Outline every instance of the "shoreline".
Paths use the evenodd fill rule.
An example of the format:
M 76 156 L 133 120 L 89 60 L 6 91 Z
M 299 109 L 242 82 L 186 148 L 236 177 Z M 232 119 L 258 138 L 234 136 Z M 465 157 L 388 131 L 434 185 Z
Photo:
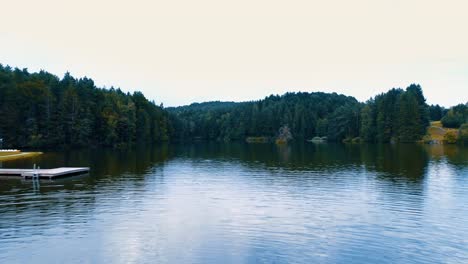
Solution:
M 2 153 L 2 155 L 0 155 L 0 162 L 21 159 L 29 158 L 41 155 L 42 154 L 44 153 L 40 152 L 29 152 L 13 151 L 15 152 L 10 152 Z

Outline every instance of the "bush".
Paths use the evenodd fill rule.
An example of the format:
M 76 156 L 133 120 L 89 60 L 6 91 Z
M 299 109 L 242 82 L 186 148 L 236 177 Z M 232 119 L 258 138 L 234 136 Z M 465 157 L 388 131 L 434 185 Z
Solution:
M 445 134 L 444 138 L 444 142 L 450 144 L 455 144 L 457 141 L 458 136 L 456 132 L 454 131 L 449 131 Z
M 458 135 L 460 143 L 464 144 L 468 144 L 468 123 L 464 123 L 464 124 L 460 126 L 459 132 Z
M 347 137 L 343 139 L 342 142 L 345 143 L 351 143 L 352 139 L 351 137 Z
M 421 141 L 422 143 L 429 144 L 433 144 L 434 141 L 433 140 L 431 136 L 429 135 L 424 135 Z
M 247 137 L 246 140 L 247 143 L 267 143 L 269 142 L 269 138 L 267 137 Z
M 463 104 L 459 104 L 459 105 L 452 107 L 447 113 L 441 120 L 442 123 L 444 127 L 453 128 L 459 128 L 463 123 L 468 122 L 468 106 Z

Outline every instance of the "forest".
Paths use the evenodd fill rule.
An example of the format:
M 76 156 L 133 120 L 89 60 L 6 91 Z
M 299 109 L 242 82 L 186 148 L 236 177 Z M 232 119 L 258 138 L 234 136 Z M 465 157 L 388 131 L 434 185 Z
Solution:
M 370 142 L 413 142 L 421 138 L 425 133 L 430 120 L 430 111 L 431 107 L 427 105 L 420 85 L 413 84 L 405 89 L 392 89 L 371 99 L 364 103 L 359 102 L 353 97 L 330 93 L 313 92 L 287 93 L 281 96 L 273 95 L 262 100 L 235 104 L 231 103 L 215 102 L 206 103 L 168 109 L 171 114 L 171 121 L 174 128 L 174 137 L 180 140 L 189 138 L 215 140 L 241 140 L 247 137 L 275 137 L 281 127 L 288 127 L 293 137 L 302 140 L 318 137 L 326 137 L 330 141 L 343 141 L 355 139 Z
M 328 141 L 378 142 L 382 143 L 393 142 L 414 142 L 422 139 L 431 121 L 441 120 L 444 127 L 451 128 L 467 127 L 468 119 L 468 103 L 460 104 L 449 109 L 436 105 L 428 105 L 420 85 L 412 84 L 405 89 L 394 88 L 385 93 L 380 94 L 363 103 L 358 101 L 353 97 L 332 93 L 313 92 L 287 93 L 283 95 L 271 95 L 262 100 L 238 103 L 228 102 L 220 102 L 196 103 L 192 105 L 166 109 L 170 112 L 171 123 L 174 129 L 171 136 L 176 140 L 198 139 L 227 141 L 261 137 L 276 138 L 285 127 L 289 130 L 293 138 L 297 140 L 306 140 L 315 137 L 326 137 Z
M 261 100 L 245 102 L 217 102 L 195 103 L 187 106 L 164 108 L 145 98 L 141 92 L 125 93 L 118 89 L 112 88 L 108 89 L 96 87 L 92 79 L 86 78 L 75 79 L 68 73 L 61 79 L 47 72 L 30 73 L 26 70 L 0 65 L 0 136 L 3 140 L 3 147 L 19 147 L 41 148 L 101 146 L 124 147 L 140 143 L 152 143 L 166 141 L 178 142 L 196 140 L 243 141 L 249 138 L 262 138 L 273 139 L 284 133 L 291 139 L 304 141 L 316 137 L 325 138 L 329 141 L 381 142 L 413 142 L 421 139 L 425 134 L 430 121 L 440 120 L 444 126 L 452 128 L 467 127 L 468 117 L 468 104 L 460 104 L 449 109 L 436 105 L 428 105 L 420 85 L 412 84 L 405 89 L 394 88 L 385 93 L 379 94 L 365 102 L 360 102 L 353 97 L 334 93 L 310 92 L 287 93 L 283 95 L 271 95 Z
M 170 130 L 168 113 L 154 103 L 147 100 L 141 92 L 130 94 L 114 88 L 107 89 L 97 88 L 92 80 L 88 78 L 74 79 L 68 72 L 61 80 L 56 76 L 46 72 L 30 73 L 25 69 L 12 68 L 0 65 L 0 136 L 3 140 L 3 147 L 14 148 L 26 147 L 35 148 L 49 148 L 63 146 L 76 147 L 101 146 L 123 147 L 140 142 L 148 143 L 169 140 Z

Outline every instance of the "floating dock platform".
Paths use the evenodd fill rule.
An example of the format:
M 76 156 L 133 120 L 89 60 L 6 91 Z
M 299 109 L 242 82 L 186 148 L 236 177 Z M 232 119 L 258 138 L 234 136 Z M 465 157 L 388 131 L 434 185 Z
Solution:
M 62 168 L 46 169 L 4 169 L 0 168 L 0 178 L 5 177 L 11 178 L 14 177 L 21 177 L 27 179 L 35 178 L 42 179 L 51 179 L 88 173 L 90 169 L 89 167 L 60 167 Z

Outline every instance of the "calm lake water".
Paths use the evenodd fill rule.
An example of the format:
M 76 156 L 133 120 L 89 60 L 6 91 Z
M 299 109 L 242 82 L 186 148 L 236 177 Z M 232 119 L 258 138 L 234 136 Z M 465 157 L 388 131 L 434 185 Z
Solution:
M 166 145 L 124 151 L 116 150 L 91 150 L 47 153 L 34 159 L 2 163 L 3 168 L 16 167 L 30 168 L 35 162 L 43 168 L 62 166 L 91 166 L 90 175 L 51 181 L 41 181 L 39 185 L 19 180 L 0 180 L 0 263 L 468 263 L 468 148 L 454 146 L 301 144 L 287 146 L 203 143 L 187 145 Z

